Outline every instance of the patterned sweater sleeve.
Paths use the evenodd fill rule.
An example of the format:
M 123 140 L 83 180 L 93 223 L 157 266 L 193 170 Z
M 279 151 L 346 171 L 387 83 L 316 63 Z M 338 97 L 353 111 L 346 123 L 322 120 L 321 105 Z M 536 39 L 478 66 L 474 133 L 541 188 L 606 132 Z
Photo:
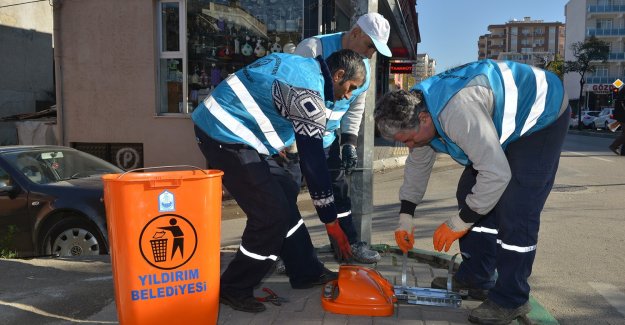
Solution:
M 337 219 L 337 215 L 328 168 L 326 163 L 322 137 L 325 127 L 326 118 L 324 101 L 319 93 L 306 89 L 294 87 L 279 81 L 275 81 L 272 87 L 272 97 L 281 114 L 289 119 L 293 124 L 297 146 L 300 157 L 300 166 L 305 179 L 314 205 L 320 219 L 324 223 L 329 223 Z

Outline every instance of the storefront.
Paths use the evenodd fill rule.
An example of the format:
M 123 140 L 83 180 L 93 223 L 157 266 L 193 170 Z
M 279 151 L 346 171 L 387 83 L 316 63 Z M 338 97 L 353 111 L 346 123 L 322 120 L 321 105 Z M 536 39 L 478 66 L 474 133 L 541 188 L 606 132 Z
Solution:
M 190 113 L 228 75 L 261 57 L 276 52 L 291 53 L 303 38 L 319 34 L 349 30 L 359 9 L 353 7 L 354 1 L 298 0 L 244 0 L 238 1 L 210 0 L 108 1 L 84 0 L 80 1 L 63 1 L 56 8 L 57 48 L 57 97 L 61 113 L 59 127 L 64 144 L 90 152 L 109 160 L 123 168 L 173 164 L 205 164 L 194 143 Z M 376 4 L 378 11 L 391 22 L 390 46 L 396 59 L 414 59 L 419 38 L 414 0 L 382 1 L 355 1 L 367 5 Z M 377 82 L 376 96 L 388 90 L 389 60 L 378 55 L 375 73 Z M 135 154 L 130 165 L 119 164 L 119 148 Z

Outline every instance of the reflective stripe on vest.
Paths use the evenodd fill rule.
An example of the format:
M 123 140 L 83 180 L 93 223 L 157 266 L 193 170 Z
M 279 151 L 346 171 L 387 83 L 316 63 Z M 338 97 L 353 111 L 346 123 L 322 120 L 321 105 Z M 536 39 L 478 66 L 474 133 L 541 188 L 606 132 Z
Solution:
M 269 155 L 269 152 L 265 145 L 252 132 L 226 111 L 216 102 L 212 96 L 207 98 L 204 102 L 207 110 L 213 115 L 227 128 L 234 134 L 236 134 L 246 142 L 251 144 L 258 152 L 265 155 Z
M 227 78 L 227 82 L 246 109 L 254 118 L 272 147 L 276 148 L 276 149 L 285 147 L 284 143 L 277 134 L 277 133 L 272 124 L 248 91 L 237 76 L 233 74 L 231 77 Z

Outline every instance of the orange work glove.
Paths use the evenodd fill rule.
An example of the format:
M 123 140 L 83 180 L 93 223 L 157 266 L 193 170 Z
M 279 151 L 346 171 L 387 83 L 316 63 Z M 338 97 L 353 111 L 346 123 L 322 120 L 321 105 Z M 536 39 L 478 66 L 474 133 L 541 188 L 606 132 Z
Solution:
M 464 236 L 469 230 L 473 223 L 466 223 L 457 215 L 452 217 L 438 227 L 435 231 L 433 237 L 433 243 L 435 251 L 441 251 L 444 249 L 445 252 L 449 251 L 450 248 L 453 242 Z
M 351 259 L 352 255 L 351 246 L 347 237 L 340 226 L 338 219 L 330 223 L 325 224 L 326 230 L 330 238 L 333 247 L 339 261 Z
M 414 234 L 413 218 L 411 215 L 404 213 L 400 213 L 399 218 L 399 223 L 398 227 L 395 231 L 395 239 L 398 246 L 403 253 L 406 253 L 414 247 Z

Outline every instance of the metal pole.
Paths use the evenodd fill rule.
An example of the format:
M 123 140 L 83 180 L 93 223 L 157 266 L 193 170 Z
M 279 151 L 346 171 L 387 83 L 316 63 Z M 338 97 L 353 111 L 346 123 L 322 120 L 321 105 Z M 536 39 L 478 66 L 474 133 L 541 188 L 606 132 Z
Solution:
M 373 206 L 373 178 L 372 167 L 374 143 L 374 128 L 373 113 L 375 105 L 377 65 L 376 55 L 370 60 L 371 74 L 370 84 L 367 93 L 367 98 L 364 112 L 359 134 L 358 141 L 357 152 L 359 159 L 358 167 L 361 168 L 362 172 L 352 173 L 350 176 L 350 193 L 352 205 L 352 215 L 355 226 L 359 233 L 360 240 L 371 243 L 371 229 Z M 355 10 L 351 20 L 352 27 L 356 22 L 358 17 L 369 12 L 378 12 L 378 0 L 357 0 L 355 3 Z

